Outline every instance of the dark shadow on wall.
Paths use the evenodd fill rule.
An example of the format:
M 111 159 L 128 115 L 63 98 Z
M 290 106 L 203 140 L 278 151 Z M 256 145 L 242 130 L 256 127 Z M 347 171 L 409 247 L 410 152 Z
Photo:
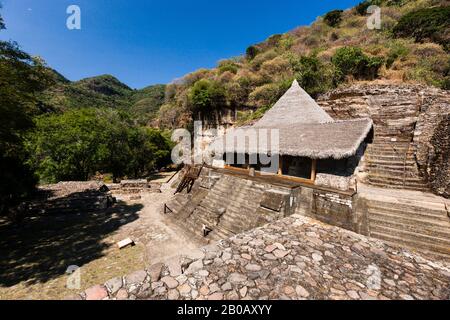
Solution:
M 139 218 L 138 212 L 144 207 L 140 204 L 134 205 L 127 205 L 122 202 L 113 207 L 105 210 L 94 212 L 81 211 L 76 213 L 67 214 L 35 215 L 27 216 L 20 226 L 7 221 L 0 220 L 0 286 L 9 287 L 24 281 L 31 283 L 44 282 L 64 274 L 70 265 L 82 266 L 103 256 L 105 250 L 110 246 L 101 241 L 106 237 L 124 225 L 132 222 Z M 78 194 L 74 197 L 79 198 L 83 194 Z M 67 196 L 73 198 L 74 194 Z

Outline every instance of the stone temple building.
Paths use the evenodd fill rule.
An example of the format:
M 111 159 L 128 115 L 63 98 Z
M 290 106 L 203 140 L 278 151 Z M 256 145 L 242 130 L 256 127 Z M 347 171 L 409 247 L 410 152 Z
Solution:
M 225 165 L 230 169 L 245 171 L 254 169 L 256 175 L 262 170 L 269 171 L 258 159 L 259 154 L 268 155 L 276 149 L 279 154 L 271 155 L 279 158 L 274 173 L 283 178 L 301 182 L 333 187 L 345 190 L 356 187 L 355 180 L 355 173 L 366 146 L 371 141 L 373 134 L 373 124 L 371 119 L 367 118 L 335 121 L 304 91 L 295 79 L 291 87 L 267 113 L 257 122 L 253 126 L 228 130 L 226 134 L 215 141 L 210 147 L 217 154 L 223 154 Z M 269 133 L 276 128 L 278 138 L 276 142 Z
M 450 201 L 431 193 L 427 183 L 417 167 L 422 143 L 415 144 L 434 134 L 425 134 L 434 122 L 426 120 L 449 110 L 448 93 L 420 88 L 399 87 L 393 94 L 391 87 L 371 87 L 358 90 L 359 94 L 333 92 L 330 99 L 321 102 L 321 107 L 294 81 L 291 87 L 261 119 L 251 126 L 232 128 L 228 127 L 222 135 L 213 139 L 206 151 L 214 156 L 212 163 L 194 167 L 186 167 L 174 185 L 178 187 L 177 194 L 165 204 L 164 212 L 189 233 L 207 241 L 222 240 L 293 215 L 306 216 L 325 223 L 398 245 L 412 248 L 447 259 L 450 255 Z M 277 166 L 272 166 L 268 160 L 278 159 Z M 420 120 L 426 114 L 425 121 Z

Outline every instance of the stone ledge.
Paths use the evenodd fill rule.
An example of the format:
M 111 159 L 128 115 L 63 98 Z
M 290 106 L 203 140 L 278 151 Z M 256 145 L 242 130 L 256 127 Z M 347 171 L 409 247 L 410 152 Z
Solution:
M 208 300 L 237 299 L 336 299 L 340 300 L 403 299 L 450 299 L 450 268 L 445 262 L 428 260 L 422 256 L 340 228 L 329 226 L 312 219 L 298 215 L 294 215 L 267 225 L 171 259 L 164 264 L 155 265 L 144 271 L 138 271 L 120 281 L 112 279 L 103 286 L 96 286 L 85 291 L 79 298 L 118 299 L 188 299 Z

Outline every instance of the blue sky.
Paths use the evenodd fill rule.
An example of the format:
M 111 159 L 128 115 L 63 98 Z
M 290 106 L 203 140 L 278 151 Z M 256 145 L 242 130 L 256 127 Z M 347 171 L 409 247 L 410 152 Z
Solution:
M 49 65 L 71 80 L 103 74 L 112 74 L 125 83 L 134 88 L 141 88 L 150 84 L 167 83 L 197 69 L 214 67 L 219 60 L 243 54 L 249 45 L 265 40 L 269 36 L 276 33 L 283 33 L 301 25 L 309 25 L 316 17 L 334 9 L 345 9 L 356 5 L 361 0 L 327 0 L 313 1 L 291 0 L 193 0 L 187 1 L 119 0 L 0 0 L 3 5 L 2 13 L 8 29 L 0 32 L 0 40 L 16 40 L 26 52 L 43 57 Z M 82 30 L 70 30 L 66 29 L 67 7 L 74 4 L 81 8 Z

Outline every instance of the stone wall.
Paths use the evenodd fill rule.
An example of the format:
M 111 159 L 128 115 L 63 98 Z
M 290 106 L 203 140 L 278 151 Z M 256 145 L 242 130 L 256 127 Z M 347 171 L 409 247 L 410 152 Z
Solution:
M 449 96 L 443 94 L 433 97 L 427 97 L 425 104 L 417 122 L 414 138 L 414 144 L 417 150 L 416 157 L 420 171 L 425 176 L 433 190 L 438 194 L 448 198 L 450 197 L 450 117 Z
M 291 189 L 288 185 L 284 186 L 248 176 L 235 176 L 231 174 L 224 174 L 222 170 L 218 170 L 205 167 L 189 193 L 180 194 L 171 201 L 166 204 L 174 221 L 193 234 L 203 237 L 203 228 L 206 227 L 209 231 L 205 238 L 212 240 L 217 240 L 255 228 L 270 222 L 278 220 L 294 213 L 298 202 L 296 190 Z

